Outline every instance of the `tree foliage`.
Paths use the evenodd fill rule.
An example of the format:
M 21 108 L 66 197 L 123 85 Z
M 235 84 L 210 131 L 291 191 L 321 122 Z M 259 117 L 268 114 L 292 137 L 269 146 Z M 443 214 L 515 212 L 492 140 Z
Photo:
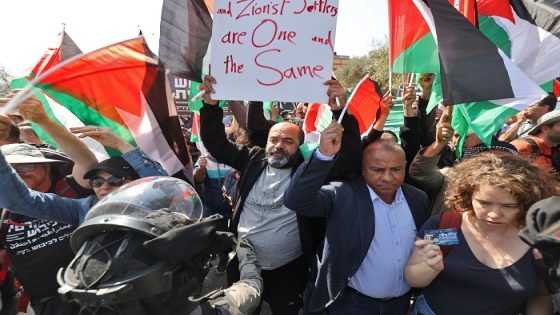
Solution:
M 12 79 L 12 77 L 7 73 L 2 65 L 0 65 L 0 97 L 2 97 L 7 94 L 10 90 L 10 83 Z
M 374 43 L 374 49 L 364 56 L 350 58 L 348 64 L 344 67 L 337 69 L 336 74 L 338 80 L 347 88 L 354 88 L 357 83 L 367 74 L 372 79 L 379 83 L 383 89 L 387 89 L 389 85 L 389 50 L 387 42 L 383 43 Z M 392 74 L 392 81 L 393 88 L 403 81 L 404 75 L 400 74 Z

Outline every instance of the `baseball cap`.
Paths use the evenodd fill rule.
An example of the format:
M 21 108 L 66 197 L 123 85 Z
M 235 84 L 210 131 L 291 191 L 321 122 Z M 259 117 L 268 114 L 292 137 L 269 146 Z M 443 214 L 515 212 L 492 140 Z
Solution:
M 134 169 L 124 158 L 120 157 L 112 157 L 99 163 L 95 166 L 87 171 L 84 175 L 84 179 L 89 179 L 93 177 L 98 171 L 105 171 L 115 176 L 128 177 L 134 176 L 135 177 L 139 177 L 138 173 Z
M 64 163 L 64 161 L 53 159 L 46 158 L 40 150 L 34 146 L 27 144 L 16 143 L 18 144 L 10 144 L 2 145 L 0 148 L 6 159 L 9 164 L 17 164 L 40 163 Z
M 557 121 L 560 121 L 560 110 L 556 110 L 549 112 L 540 117 L 537 121 L 537 124 L 527 133 L 530 135 L 534 135 L 538 134 L 541 126 L 551 124 Z

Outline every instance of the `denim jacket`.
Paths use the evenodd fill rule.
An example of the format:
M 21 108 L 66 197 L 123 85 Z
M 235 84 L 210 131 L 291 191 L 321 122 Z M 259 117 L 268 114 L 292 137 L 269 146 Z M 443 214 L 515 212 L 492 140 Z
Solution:
M 37 218 L 55 221 L 70 224 L 76 226 L 82 223 L 86 214 L 89 210 L 98 200 L 96 196 L 91 196 L 79 199 L 71 199 L 63 197 L 50 193 L 42 193 L 29 189 L 12 167 L 6 161 L 4 156 L 0 151 L 0 208 L 6 208 L 11 212 Z M 123 154 L 123 158 L 132 166 L 141 177 L 156 176 L 167 176 L 168 174 L 159 163 L 149 158 L 140 148 L 136 149 Z

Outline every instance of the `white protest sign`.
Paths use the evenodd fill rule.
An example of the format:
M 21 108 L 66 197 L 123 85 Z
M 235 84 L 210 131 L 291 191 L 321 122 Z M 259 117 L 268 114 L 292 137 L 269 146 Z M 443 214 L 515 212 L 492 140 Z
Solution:
M 213 33 L 211 43 L 211 73 L 218 83 L 213 86 L 216 92 L 212 97 L 219 100 L 290 101 L 328 103 L 327 88 L 324 83 L 331 78 L 335 35 L 338 12 L 338 0 L 216 0 L 213 19 Z

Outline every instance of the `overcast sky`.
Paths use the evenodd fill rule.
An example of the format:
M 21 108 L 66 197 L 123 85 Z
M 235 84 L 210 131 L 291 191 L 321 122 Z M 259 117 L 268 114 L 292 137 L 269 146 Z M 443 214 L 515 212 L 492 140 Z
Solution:
M 90 51 L 110 44 L 137 36 L 140 27 L 141 28 L 151 49 L 156 52 L 159 34 L 159 24 L 162 0 L 19 0 L 0 0 L 0 11 L 3 15 L 0 19 L 0 62 L 11 75 L 18 77 L 26 74 L 55 39 L 65 22 L 67 32 L 84 52 Z M 340 0 L 335 50 L 339 55 L 362 56 L 372 49 L 373 40 L 385 40 L 388 34 L 387 0 Z

